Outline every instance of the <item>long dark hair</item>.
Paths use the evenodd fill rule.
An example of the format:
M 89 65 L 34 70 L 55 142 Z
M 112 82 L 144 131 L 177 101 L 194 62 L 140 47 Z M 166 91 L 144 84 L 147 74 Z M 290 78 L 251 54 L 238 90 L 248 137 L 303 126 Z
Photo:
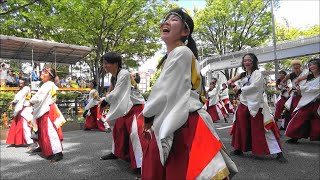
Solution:
M 318 69 L 319 72 L 320 70 L 320 58 L 312 58 L 314 59 L 310 59 L 308 63 L 308 68 L 311 63 L 315 63 Z
M 178 14 L 184 24 L 186 29 L 189 29 L 190 32 L 188 36 L 182 37 L 181 41 L 184 43 L 187 41 L 188 42 L 186 45 L 193 53 L 196 59 L 198 59 L 198 52 L 196 44 L 193 38 L 192 37 L 192 33 L 194 29 L 194 23 L 191 17 L 187 14 L 183 8 L 175 8 L 177 9 L 173 9 L 168 12 L 164 21 L 172 14 Z M 167 57 L 167 53 L 160 61 L 157 66 L 157 70 L 158 69 L 160 68 Z
M 258 64 L 258 59 L 256 55 L 252 53 L 248 53 L 246 54 L 242 57 L 242 61 L 241 65 L 244 71 L 246 71 L 246 70 L 244 66 L 244 57 L 248 55 L 249 56 L 250 56 L 253 61 L 253 67 L 252 71 L 258 70 L 259 69 Z

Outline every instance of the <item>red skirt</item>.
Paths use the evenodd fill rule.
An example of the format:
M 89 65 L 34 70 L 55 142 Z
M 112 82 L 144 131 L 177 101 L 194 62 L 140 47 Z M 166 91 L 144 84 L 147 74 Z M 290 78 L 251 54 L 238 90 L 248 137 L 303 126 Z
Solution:
M 297 95 L 293 96 L 293 97 L 289 112 L 285 115 L 284 128 L 287 128 L 288 124 L 292 118 L 292 114 L 294 110 L 297 106 L 301 98 L 301 96 Z
M 230 107 L 230 102 L 229 98 L 222 100 L 226 109 L 228 113 L 234 113 L 233 106 L 231 105 Z
M 276 119 L 282 119 L 282 112 L 283 112 L 285 107 L 285 103 L 287 100 L 287 98 L 283 96 L 281 96 L 280 100 L 276 103 L 276 107 L 274 115 L 275 120 Z
M 197 112 L 190 113 L 187 122 L 183 126 L 174 132 L 174 138 L 170 152 L 164 166 L 161 164 L 159 151 L 154 133 L 152 133 L 152 137 L 148 143 L 148 146 L 144 149 L 142 171 L 141 178 L 144 180 L 172 180 L 195 179 L 221 148 L 222 144 L 214 137 Z
M 131 167 L 134 168 L 132 169 L 137 168 L 134 151 L 133 150 L 133 145 L 130 139 L 130 135 L 134 116 L 138 117 L 138 115 L 142 112 L 143 108 L 143 105 L 138 104 L 140 105 L 134 105 L 126 115 L 115 120 L 115 122 L 113 130 L 114 147 L 114 151 L 113 153 L 119 158 L 126 161 L 131 162 Z M 142 149 L 144 148 L 146 142 L 142 140 L 143 136 L 142 131 L 143 119 L 137 120 L 138 134 L 139 136 Z
M 228 114 L 227 110 L 222 102 L 218 102 L 219 105 L 218 106 L 220 109 L 224 118 L 226 118 L 227 114 Z
M 54 121 L 56 118 L 54 112 L 54 104 L 52 104 L 51 103 L 49 112 L 46 113 L 39 118 L 37 119 L 38 129 L 38 143 L 42 150 L 42 154 L 44 157 L 48 157 L 52 155 L 57 153 L 62 152 L 62 145 L 61 141 L 63 140 L 63 135 L 62 130 L 60 127 L 58 130 L 54 123 Z
M 231 145 L 233 146 L 235 150 L 240 150 L 244 152 L 250 151 L 254 154 L 259 155 L 269 155 L 270 153 L 268 145 L 266 139 L 262 111 L 261 107 L 255 117 L 251 116 L 249 112 L 248 107 L 241 103 L 240 103 L 237 109 L 236 114 L 236 120 L 233 124 L 232 131 L 232 141 Z M 275 137 L 280 148 L 280 144 L 279 137 Z M 275 131 L 274 134 L 278 134 Z
M 13 119 L 11 123 L 11 124 L 6 141 L 6 144 L 19 145 L 24 145 L 32 143 L 31 137 L 26 137 L 25 131 L 29 131 L 29 132 L 31 136 L 31 127 L 29 126 L 24 125 L 24 123 L 27 123 L 27 121 L 23 116 L 22 118 L 21 113 L 25 108 L 24 106 L 23 108 Z
M 295 113 L 293 117 L 290 121 L 286 130 L 285 135 L 289 137 L 297 139 L 310 137 L 310 140 L 315 141 L 320 141 L 320 118 L 318 112 L 317 114 L 317 109 L 318 109 L 320 105 L 320 101 L 316 101 L 316 102 L 309 103 L 309 104 L 301 108 Z
M 216 105 L 211 105 L 213 106 L 209 106 L 207 109 L 207 111 L 211 117 L 213 122 L 215 122 L 219 120 L 220 119 L 218 113 L 217 108 L 219 107 Z
M 91 108 L 90 109 L 90 113 L 91 113 L 90 115 L 86 117 L 86 121 L 84 127 L 86 129 L 97 129 L 101 131 L 105 131 L 105 127 L 103 122 L 100 120 L 98 115 L 99 111 L 99 106 L 97 105 Z

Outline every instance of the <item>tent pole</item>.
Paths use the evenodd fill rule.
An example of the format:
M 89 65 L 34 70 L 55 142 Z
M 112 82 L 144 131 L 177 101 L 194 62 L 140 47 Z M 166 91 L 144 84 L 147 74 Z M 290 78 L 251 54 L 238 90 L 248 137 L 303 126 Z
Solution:
M 55 54 L 55 69 L 57 72 L 56 65 L 56 48 L 54 52 Z
M 34 66 L 33 55 L 33 45 L 32 48 L 32 53 L 31 57 L 32 63 L 32 72 L 34 70 Z M 32 83 L 32 76 L 30 76 L 30 82 L 31 85 Z M 33 73 L 29 74 L 31 75 Z

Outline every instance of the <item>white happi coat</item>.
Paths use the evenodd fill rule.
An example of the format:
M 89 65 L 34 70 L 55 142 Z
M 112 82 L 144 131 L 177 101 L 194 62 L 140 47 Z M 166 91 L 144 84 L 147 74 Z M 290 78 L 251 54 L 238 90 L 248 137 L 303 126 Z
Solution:
M 220 89 L 220 85 L 217 83 L 216 82 L 216 87 L 212 90 L 208 92 L 209 102 L 209 107 L 210 107 L 217 104 L 219 101 L 219 97 L 218 97 Z
M 35 95 L 31 98 L 30 103 L 33 104 L 34 111 L 33 114 L 33 125 L 35 130 L 37 130 L 36 121 L 36 119 L 40 118 L 42 116 L 50 110 L 50 105 L 54 103 L 56 99 L 56 92 L 58 89 L 58 87 L 51 81 L 47 81 L 42 85 Z M 66 121 L 59 109 L 57 108 L 60 115 L 59 118 L 54 121 L 54 125 L 55 124 L 57 128 L 61 127 Z
M 229 91 L 228 88 L 224 88 L 226 89 L 221 90 L 220 97 L 221 100 L 224 100 L 229 98 L 229 93 L 228 95 Z
M 114 89 L 108 94 L 107 94 L 104 100 L 110 104 L 110 107 L 106 117 L 106 120 L 111 121 L 109 120 L 114 120 L 120 117 L 124 116 L 129 112 L 133 105 L 138 104 L 144 104 L 145 102 L 144 98 L 138 90 L 134 90 L 132 86 L 131 79 L 132 79 L 130 74 L 128 70 L 122 69 L 118 72 L 117 79 Z
M 88 103 L 85 107 L 85 110 L 88 110 L 87 114 L 86 115 L 86 116 L 90 116 L 91 112 L 90 111 L 91 108 L 99 104 L 100 99 L 99 98 L 99 94 L 97 90 L 96 89 L 92 89 L 89 93 L 89 96 Z
M 27 117 L 23 117 L 28 120 L 32 120 L 32 107 L 30 107 L 30 104 L 29 99 L 31 96 L 31 91 L 29 86 L 24 86 L 15 96 L 13 101 L 12 102 L 16 104 L 14 110 L 14 117 L 18 115 L 18 114 L 22 109 L 25 105 L 26 106 L 25 110 L 29 112 L 27 114 L 23 113 L 25 115 L 29 114 L 28 115 Z
M 154 85 L 144 108 L 143 113 L 144 117 L 151 117 L 155 116 L 153 123 L 153 128 L 156 138 L 159 150 L 161 163 L 164 164 L 169 154 L 172 145 L 173 137 L 173 133 L 183 125 L 188 120 L 189 112 L 193 112 L 201 108 L 203 105 L 199 100 L 199 93 L 192 91 L 191 68 L 193 54 L 188 47 L 184 46 L 177 47 L 169 53 L 163 68 L 159 77 Z
M 265 126 L 273 121 L 273 118 L 265 96 L 264 93 L 264 81 L 262 75 L 262 73 L 258 70 L 252 71 L 251 78 L 249 74 L 241 80 L 241 88 L 242 92 L 240 96 L 240 102 L 246 106 L 248 107 L 251 116 L 255 117 L 257 114 L 260 108 L 262 108 L 263 119 L 264 123 Z
M 287 85 L 291 88 L 296 88 L 296 84 L 295 83 L 298 78 L 303 76 L 307 74 L 307 71 L 303 70 L 305 71 L 302 71 L 302 73 L 292 81 L 289 78 L 288 82 L 289 80 L 288 84 L 290 85 Z M 292 102 L 293 96 L 294 96 L 294 92 L 292 90 L 289 95 L 289 97 L 285 104 L 285 107 L 289 110 L 290 110 Z M 300 82 L 299 81 L 299 85 L 304 83 L 306 82 L 305 80 Z
M 315 101 L 318 97 L 319 99 L 320 93 L 320 77 L 317 77 L 301 85 L 300 84 L 301 94 L 302 96 L 297 106 L 294 111 L 296 111 L 302 107 L 306 106 L 308 104 L 313 101 Z M 319 108 L 317 113 L 320 115 Z

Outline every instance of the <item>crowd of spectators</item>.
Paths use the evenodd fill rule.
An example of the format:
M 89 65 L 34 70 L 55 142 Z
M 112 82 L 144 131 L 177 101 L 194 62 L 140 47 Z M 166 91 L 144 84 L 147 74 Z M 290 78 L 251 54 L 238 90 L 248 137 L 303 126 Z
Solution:
M 4 86 L 11 87 L 18 87 L 19 85 L 19 80 L 24 80 L 29 79 L 25 77 L 22 71 L 15 71 L 8 68 L 7 68 L 5 64 L 4 63 L 1 65 L 0 74 L 0 82 L 1 87 L 6 87 Z

